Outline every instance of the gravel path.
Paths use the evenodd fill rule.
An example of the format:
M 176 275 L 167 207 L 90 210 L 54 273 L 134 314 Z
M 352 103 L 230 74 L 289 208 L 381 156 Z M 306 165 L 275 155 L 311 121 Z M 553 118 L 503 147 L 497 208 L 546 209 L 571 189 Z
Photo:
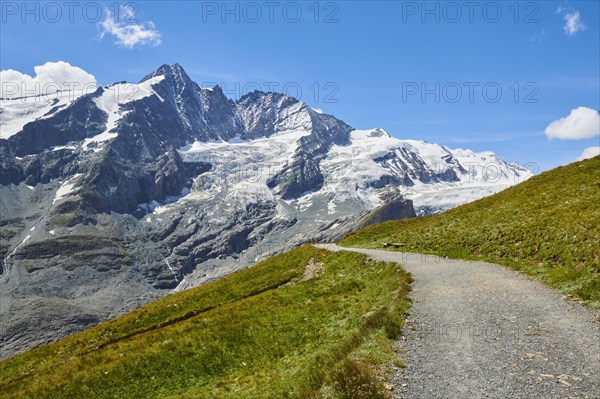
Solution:
M 398 262 L 413 275 L 412 308 L 399 347 L 400 355 L 407 365 L 405 369 L 395 369 L 393 380 L 395 398 L 528 398 L 600 398 L 600 313 L 563 299 L 561 294 L 523 275 L 498 265 L 481 262 L 450 260 L 435 256 L 364 249 L 342 248 L 332 244 L 323 244 L 318 247 L 333 250 L 342 249 L 364 253 L 377 260 Z

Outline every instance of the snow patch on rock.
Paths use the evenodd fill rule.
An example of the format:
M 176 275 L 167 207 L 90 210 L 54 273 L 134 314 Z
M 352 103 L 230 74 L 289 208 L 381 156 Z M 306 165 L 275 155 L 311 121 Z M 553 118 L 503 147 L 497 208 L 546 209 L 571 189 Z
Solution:
M 81 145 L 84 149 L 93 143 L 101 143 L 113 139 L 119 135 L 115 132 L 118 122 L 129 112 L 121 110 L 121 105 L 136 101 L 155 94 L 161 101 L 165 101 L 152 89 L 153 85 L 162 81 L 165 77 L 161 75 L 149 79 L 139 84 L 125 83 L 120 83 L 105 87 L 102 95 L 94 100 L 97 107 L 108 114 L 108 118 L 105 129 L 103 132 L 93 137 L 85 139 Z M 101 151 L 101 148 L 94 148 L 95 152 Z
M 72 177 L 63 183 L 57 191 L 53 200 L 53 204 L 61 200 L 65 197 L 69 196 L 75 191 L 77 182 L 82 175 L 83 174 L 77 174 Z

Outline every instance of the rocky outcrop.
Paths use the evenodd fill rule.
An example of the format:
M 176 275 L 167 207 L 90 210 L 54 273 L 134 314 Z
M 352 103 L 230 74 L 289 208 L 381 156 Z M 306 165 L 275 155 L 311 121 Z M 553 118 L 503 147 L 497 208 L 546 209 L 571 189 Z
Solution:
M 57 112 L 52 117 L 39 119 L 26 124 L 22 131 L 8 139 L 12 152 L 19 157 L 32 154 L 38 154 L 55 146 L 63 146 L 72 141 L 76 141 L 95 136 L 103 131 L 108 117 L 106 113 L 97 107 L 94 99 L 101 95 L 104 89 L 100 87 L 96 92 L 78 98 L 67 108 Z
M 21 163 L 16 159 L 7 140 L 0 139 L 0 185 L 18 184 L 23 181 L 24 177 Z
M 371 225 L 394 220 L 399 220 L 409 218 L 416 217 L 415 211 L 413 207 L 413 201 L 398 197 L 392 199 L 369 213 L 360 219 L 360 220 L 356 225 L 356 229 L 366 227 Z
M 228 140 L 232 138 L 245 136 L 245 131 L 243 125 L 239 119 L 235 112 L 236 108 L 235 102 L 227 98 L 224 94 L 220 86 L 216 86 L 211 89 L 205 89 L 201 90 L 201 94 L 204 119 L 206 121 L 208 136 L 213 139 L 221 139 Z
M 352 232 L 370 225 L 393 220 L 399 220 L 409 218 L 416 217 L 412 202 L 401 197 L 392 197 L 387 198 L 387 202 L 375 209 L 370 211 L 361 211 L 349 216 L 333 220 L 320 226 L 314 230 L 308 231 L 297 236 L 286 248 L 290 248 L 308 242 L 337 242 Z
M 286 112 L 278 112 L 288 117 L 278 123 L 287 130 L 306 129 L 312 130 L 312 134 L 299 138 L 300 144 L 290 160 L 281 171 L 268 182 L 269 187 L 284 199 L 296 198 L 307 192 L 318 191 L 323 185 L 324 177 L 320 169 L 320 162 L 325 156 L 333 144 L 342 145 L 349 143 L 349 134 L 352 129 L 349 125 L 328 115 L 319 114 L 306 105 L 295 100 L 291 102 L 287 96 L 271 94 L 269 98 L 271 106 L 274 99 L 278 99 L 277 104 L 286 107 Z M 264 125 L 252 119 L 251 127 L 255 124 Z M 274 127 L 268 125 L 263 127 L 269 131 Z M 263 98 L 254 93 L 253 98 Z

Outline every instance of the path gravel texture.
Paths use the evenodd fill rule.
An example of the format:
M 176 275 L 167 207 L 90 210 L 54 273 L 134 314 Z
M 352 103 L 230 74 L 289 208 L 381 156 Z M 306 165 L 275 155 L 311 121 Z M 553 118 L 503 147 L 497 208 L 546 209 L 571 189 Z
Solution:
M 375 260 L 397 262 L 413 275 L 412 306 L 399 347 L 399 354 L 407 366 L 403 369 L 395 369 L 393 374 L 394 398 L 461 398 L 524 398 L 531 399 L 562 398 L 600 398 L 600 312 L 567 300 L 557 291 L 508 268 L 489 263 L 446 259 L 430 255 L 350 248 L 342 248 L 333 244 L 320 244 L 321 248 L 332 250 L 346 250 L 365 253 Z

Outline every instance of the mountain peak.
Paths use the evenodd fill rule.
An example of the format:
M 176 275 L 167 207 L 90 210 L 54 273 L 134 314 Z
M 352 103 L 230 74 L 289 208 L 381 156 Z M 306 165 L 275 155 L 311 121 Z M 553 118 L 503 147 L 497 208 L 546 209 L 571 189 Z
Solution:
M 151 78 L 158 76 L 173 77 L 176 79 L 186 81 L 191 81 L 191 80 L 181 65 L 177 63 L 170 65 L 165 63 L 158 68 L 154 71 L 148 74 L 138 82 L 141 83 Z
M 181 65 L 180 65 L 176 63 L 172 65 L 171 64 L 170 69 L 174 76 L 180 80 L 184 81 L 188 81 L 190 82 L 192 81 L 188 74 L 186 72 Z
M 139 82 L 140 83 L 141 83 L 154 77 L 166 75 L 171 73 L 171 67 L 167 64 L 163 64 L 157 69 L 143 77 Z

